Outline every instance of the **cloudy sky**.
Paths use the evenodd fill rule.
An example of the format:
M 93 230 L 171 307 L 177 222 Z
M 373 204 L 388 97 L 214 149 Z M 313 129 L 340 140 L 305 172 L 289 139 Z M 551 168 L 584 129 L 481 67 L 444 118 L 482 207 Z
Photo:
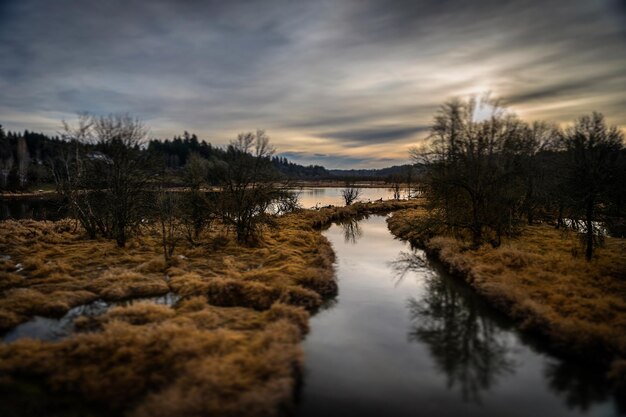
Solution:
M 611 123 L 626 128 L 626 0 L 311 0 L 307 1 L 77 0 L 0 0 L 0 122 L 7 130 L 59 131 L 61 119 L 71 119 L 78 110 L 99 114 L 128 112 L 146 121 L 153 137 L 165 138 L 188 130 L 215 144 L 225 144 L 239 132 L 261 128 L 267 130 L 279 152 L 299 163 L 319 163 L 329 167 L 382 167 L 407 161 L 407 149 L 425 136 L 436 107 L 448 98 L 489 91 L 506 101 L 521 117 L 565 123 L 592 110 L 603 111 Z

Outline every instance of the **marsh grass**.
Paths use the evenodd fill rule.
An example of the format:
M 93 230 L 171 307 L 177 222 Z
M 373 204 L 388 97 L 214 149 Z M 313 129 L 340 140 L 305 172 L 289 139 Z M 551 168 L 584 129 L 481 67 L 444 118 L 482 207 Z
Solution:
M 580 250 L 580 241 L 574 232 L 565 233 L 547 225 L 526 227 L 518 238 L 512 239 L 497 248 L 485 245 L 475 249 L 467 242 L 445 236 L 423 239 L 412 225 L 424 213 L 417 210 L 397 211 L 388 221 L 389 229 L 397 236 L 423 244 L 427 251 L 436 255 L 454 273 L 461 276 L 493 304 L 518 321 L 523 328 L 539 332 L 548 337 L 553 346 L 565 352 L 581 355 L 606 363 L 614 362 L 615 375 L 626 368 L 618 366 L 626 355 L 626 239 L 607 238 L 604 246 L 599 248 L 591 261 L 587 262 Z
M 75 393 L 91 402 L 98 403 L 110 410 L 126 410 L 129 415 L 243 415 L 270 415 L 282 404 L 289 405 L 292 387 L 302 360 L 299 344 L 302 333 L 297 321 L 292 321 L 291 314 L 302 319 L 303 312 L 294 307 L 278 306 L 262 313 L 243 308 L 228 309 L 216 307 L 195 299 L 196 306 L 190 311 L 183 307 L 174 310 L 170 307 L 139 304 L 112 310 L 100 319 L 102 328 L 99 332 L 82 333 L 56 343 L 22 340 L 0 348 L 0 371 L 9 385 L 12 378 L 39 378 L 54 391 Z
M 119 300 L 161 295 L 171 291 L 183 297 L 174 307 L 143 302 L 112 308 L 100 316 L 78 318 L 75 322 L 78 333 L 55 343 L 24 339 L 0 346 L 0 395 L 24 381 L 38 381 L 42 393 L 75 394 L 103 410 L 135 416 L 213 415 L 236 416 L 271 416 L 289 409 L 302 364 L 301 340 L 308 329 L 309 314 L 321 306 L 325 298 L 336 295 L 337 289 L 333 269 L 334 251 L 319 229 L 333 221 L 414 206 L 408 202 L 386 202 L 298 212 L 280 217 L 276 228 L 265 230 L 255 247 L 241 246 L 227 230 L 216 229 L 201 236 L 192 245 L 179 247 L 177 253 L 167 261 L 163 258 L 157 230 L 146 227 L 122 249 L 108 240 L 88 240 L 74 222 L 5 221 L 0 226 L 0 329 L 8 329 L 37 315 L 59 317 L 73 307 L 98 299 Z M 11 395 L 0 398 L 10 409 Z

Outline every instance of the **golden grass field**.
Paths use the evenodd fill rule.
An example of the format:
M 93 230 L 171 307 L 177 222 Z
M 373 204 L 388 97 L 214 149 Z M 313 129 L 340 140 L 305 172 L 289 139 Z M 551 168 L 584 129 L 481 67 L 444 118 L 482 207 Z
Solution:
M 61 316 L 71 308 L 97 299 L 120 300 L 175 292 L 183 299 L 173 307 L 145 302 L 112 308 L 100 317 L 76 319 L 76 328 L 89 330 L 55 342 L 21 339 L 9 344 L 0 344 L 0 390 L 10 391 L 25 381 L 33 381 L 54 393 L 71 394 L 90 404 L 98 404 L 102 414 L 121 413 L 131 416 L 217 415 L 224 416 L 276 416 L 292 406 L 294 390 L 302 369 L 301 341 L 308 329 L 308 316 L 337 291 L 333 268 L 334 252 L 319 227 L 344 218 L 416 206 L 415 202 L 386 202 L 371 204 L 355 204 L 349 207 L 302 211 L 279 218 L 277 228 L 266 230 L 255 247 L 239 246 L 231 234 L 218 229 L 201 237 L 196 246 L 181 244 L 170 262 L 164 261 L 159 234 L 147 227 L 122 250 L 109 240 L 89 240 L 68 220 L 56 222 L 10 221 L 0 222 L 0 251 L 4 256 L 0 266 L 0 329 L 7 330 L 35 316 Z
M 414 242 L 418 242 L 445 264 L 451 272 L 462 277 L 494 305 L 519 322 L 523 328 L 539 332 L 548 337 L 553 347 L 570 354 L 588 355 L 595 360 L 611 364 L 611 375 L 623 379 L 626 375 L 626 275 L 626 239 L 607 238 L 604 246 L 600 248 L 589 263 L 585 259 L 575 232 L 564 232 L 548 225 L 527 226 L 518 238 L 506 241 L 498 248 L 485 245 L 473 251 L 469 243 L 446 236 L 437 236 L 425 241 L 416 232 L 415 224 L 425 213 L 420 209 L 396 211 L 388 221 L 389 229 L 397 236 Z
M 147 227 L 122 250 L 108 240 L 89 240 L 68 220 L 56 222 L 0 221 L 0 329 L 7 330 L 37 315 L 59 317 L 73 307 L 98 299 L 121 300 L 175 293 L 183 298 L 173 307 L 146 302 L 114 307 L 98 317 L 79 317 L 75 323 L 78 333 L 55 343 L 24 339 L 0 346 L 0 393 L 2 402 L 35 403 L 34 393 L 73 398 L 89 405 L 89 415 L 166 416 L 184 415 L 253 416 L 280 415 L 293 407 L 293 394 L 301 375 L 303 358 L 300 343 L 308 330 L 308 316 L 337 291 L 333 270 L 334 252 L 319 230 L 332 222 L 374 213 L 394 212 L 388 223 L 394 235 L 419 242 L 413 223 L 422 215 L 418 201 L 392 201 L 317 210 L 305 210 L 279 218 L 277 228 L 265 230 L 256 247 L 239 246 L 231 234 L 218 228 L 202 236 L 195 247 L 181 242 L 172 260 L 165 262 L 157 232 Z M 626 370 L 626 241 L 609 238 L 590 264 L 577 254 L 579 242 L 574 234 L 565 234 L 548 226 L 527 227 L 521 236 L 495 249 L 487 245 L 473 251 L 467 243 L 442 235 L 423 242 L 427 250 L 436 254 L 455 273 L 465 278 L 476 290 L 526 328 L 547 335 L 554 345 L 570 353 L 590 353 L 612 362 L 612 375 L 623 381 Z M 39 415 L 47 410 L 35 407 L 30 415 Z

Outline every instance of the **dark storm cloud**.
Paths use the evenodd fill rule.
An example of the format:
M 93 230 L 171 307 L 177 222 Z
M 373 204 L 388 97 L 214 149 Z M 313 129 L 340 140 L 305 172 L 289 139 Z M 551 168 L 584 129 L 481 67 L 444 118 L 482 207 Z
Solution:
M 422 132 L 428 132 L 429 126 L 411 126 L 409 127 L 393 127 L 349 130 L 343 131 L 338 131 L 322 133 L 320 137 L 326 137 L 331 139 L 344 140 L 353 145 L 361 145 L 385 143 L 389 143 L 409 138 L 415 138 L 415 135 Z
M 626 0 L 615 0 L 611 3 L 615 10 L 615 13 L 620 17 L 621 17 L 623 23 L 622 28 L 624 34 L 626 37 Z
M 385 158 L 405 159 L 408 142 L 424 134 L 438 104 L 451 97 L 490 90 L 526 117 L 563 121 L 590 110 L 604 111 L 612 123 L 626 125 L 626 115 L 623 104 L 626 68 L 626 0 L 471 0 L 373 0 L 265 1 L 119 0 L 97 1 L 75 0 L 6 0 L 0 4 L 0 122 L 10 129 L 58 130 L 59 119 L 84 110 L 100 113 L 130 112 L 148 121 L 154 135 L 165 137 L 189 129 L 217 143 L 225 143 L 240 131 L 266 127 L 278 149 L 312 160 L 355 165 L 378 165 L 386 162 Z M 314 154 L 340 155 L 332 160 Z
M 529 88 L 528 90 L 513 94 L 507 97 L 507 102 L 511 104 L 522 103 L 532 101 L 560 97 L 579 93 L 586 90 L 599 88 L 603 86 L 626 86 L 626 73 L 621 69 L 606 73 L 587 74 L 581 78 L 552 83 L 539 88 Z

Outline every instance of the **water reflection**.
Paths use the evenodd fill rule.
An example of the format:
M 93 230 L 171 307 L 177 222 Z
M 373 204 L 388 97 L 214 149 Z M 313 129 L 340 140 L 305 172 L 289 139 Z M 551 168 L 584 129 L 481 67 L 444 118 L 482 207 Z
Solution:
M 7 199 L 0 199 L 0 220 L 15 219 L 58 220 L 66 217 L 70 214 L 59 197 L 46 195 L 38 197 Z M 341 193 L 342 187 L 302 187 L 290 189 L 295 201 L 290 202 L 290 206 L 297 204 L 303 208 L 318 208 L 326 206 L 341 206 L 345 204 Z M 360 201 L 367 202 L 381 199 L 385 200 L 393 198 L 393 190 L 385 187 L 368 188 L 361 188 Z M 272 212 L 279 213 L 287 211 L 284 207 L 272 207 Z M 206 194 L 215 194 L 213 191 Z
M 67 210 L 64 208 L 61 200 L 55 197 L 40 197 L 38 198 L 14 199 L 0 199 L 0 220 L 15 219 L 24 219 L 47 220 L 55 221 L 67 216 Z
M 179 300 L 180 296 L 174 293 L 170 292 L 162 296 L 144 297 L 113 302 L 109 302 L 99 299 L 87 304 L 77 306 L 69 310 L 65 315 L 60 318 L 52 318 L 36 316 L 30 320 L 19 325 L 7 332 L 2 338 L 2 342 L 9 343 L 22 338 L 36 339 L 46 341 L 53 341 L 62 339 L 69 336 L 75 332 L 74 322 L 76 318 L 81 316 L 86 317 L 96 317 L 103 314 L 110 308 L 114 306 L 129 306 L 139 302 L 149 302 L 162 305 L 174 306 Z
M 481 403 L 482 395 L 497 385 L 499 378 L 513 374 L 519 365 L 514 358 L 516 354 L 515 341 L 511 332 L 493 319 L 493 312 L 475 297 L 468 296 L 469 288 L 444 275 L 431 273 L 424 276 L 424 295 L 408 299 L 407 305 L 412 325 L 409 331 L 409 340 L 425 344 L 439 371 L 445 375 L 448 389 L 458 388 L 464 401 Z M 552 358 L 544 362 L 544 376 L 550 390 L 563 398 L 568 408 L 586 412 L 596 405 L 612 400 L 616 408 L 615 413 L 622 416 L 626 411 L 626 393 L 613 391 L 605 370 L 582 363 Z M 390 265 L 399 283 L 410 272 L 433 271 L 423 251 L 404 251 Z M 525 341 L 538 351 L 542 350 L 541 341 L 526 336 Z
M 391 268 L 396 286 L 401 283 L 410 272 L 418 272 L 426 274 L 430 274 L 432 272 L 427 268 L 428 263 L 424 252 L 420 251 L 409 252 L 401 251 L 398 256 L 397 259 L 389 263 L 389 267 Z
M 341 193 L 342 187 L 302 187 L 296 191 L 300 191 L 299 202 L 303 208 L 318 208 L 326 206 L 343 206 L 345 203 Z M 393 198 L 393 190 L 386 187 L 382 187 L 370 188 L 361 188 L 361 194 L 358 200 L 363 202 L 374 201 L 381 199 L 385 200 Z
M 297 413 L 300 417 L 333 416 L 405 416 L 414 414 L 440 416 L 497 417 L 505 415 L 566 417 L 573 416 L 618 416 L 624 413 L 622 396 L 612 393 L 603 372 L 583 363 L 551 355 L 544 340 L 517 332 L 509 319 L 491 307 L 464 282 L 448 275 L 434 262 L 429 261 L 421 251 L 410 250 L 409 245 L 392 237 L 387 228 L 384 216 L 371 216 L 358 224 L 359 233 L 353 233 L 355 226 L 347 223 L 333 225 L 323 233 L 331 242 L 337 255 L 336 267 L 339 290 L 336 304 L 311 317 L 311 330 L 305 342 L 306 371 Z
M 466 297 L 458 288 L 446 282 L 439 276 L 431 274 L 424 277 L 424 293 L 420 298 L 412 297 L 407 303 L 412 324 L 409 333 L 409 340 L 425 344 L 438 370 L 446 375 L 448 389 L 452 390 L 458 388 L 464 401 L 481 402 L 481 394 L 497 384 L 499 377 L 514 372 L 516 364 L 512 357 L 513 351 L 505 332 L 500 329 L 491 318 L 487 317 L 470 298 Z M 393 265 L 394 272 L 400 271 L 403 277 L 408 271 L 422 271 L 425 266 L 425 259 L 422 253 L 414 253 L 402 252 Z
M 343 231 L 344 237 L 344 242 L 347 243 L 356 244 L 358 240 L 363 236 L 363 232 L 359 224 L 361 219 L 352 218 L 341 221 L 339 224 Z
M 622 390 L 613 390 L 604 370 L 599 368 L 592 368 L 583 364 L 560 360 L 554 360 L 547 363 L 544 373 L 551 390 L 563 397 L 565 402 L 570 409 L 578 409 L 586 412 L 596 404 L 605 402 L 613 399 L 615 407 L 615 414 L 626 415 L 626 392 Z

